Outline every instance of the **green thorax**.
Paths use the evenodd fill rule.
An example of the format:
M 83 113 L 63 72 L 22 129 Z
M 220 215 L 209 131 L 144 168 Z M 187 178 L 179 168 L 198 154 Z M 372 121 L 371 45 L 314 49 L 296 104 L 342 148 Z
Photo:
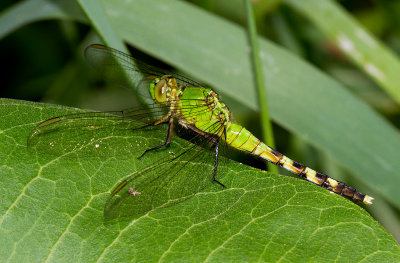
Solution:
M 214 134 L 219 137 L 221 137 L 225 129 L 230 125 L 231 113 L 225 104 L 221 102 L 217 93 L 208 88 L 196 87 L 186 87 L 180 89 L 180 97 L 176 109 L 177 117 L 181 125 L 182 125 L 198 132 L 203 132 L 209 134 Z

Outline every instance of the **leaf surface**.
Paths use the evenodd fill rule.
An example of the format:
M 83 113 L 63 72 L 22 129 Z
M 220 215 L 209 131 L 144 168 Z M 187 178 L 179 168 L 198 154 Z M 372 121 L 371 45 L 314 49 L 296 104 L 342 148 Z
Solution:
M 127 220 L 105 221 L 103 215 L 104 204 L 112 187 L 129 174 L 148 165 L 160 156 L 154 155 L 138 161 L 134 153 L 126 158 L 97 158 L 57 156 L 42 154 L 26 147 L 26 141 L 31 129 L 41 121 L 53 117 L 82 110 L 58 106 L 3 99 L 0 102 L 0 194 L 1 198 L 0 217 L 0 260 L 12 262 L 28 261 L 33 262 L 114 261 L 236 261 L 240 260 L 255 261 L 288 261 L 389 262 L 400 261 L 400 250 L 393 238 L 362 208 L 343 198 L 300 179 L 271 174 L 230 161 L 225 163 L 218 176 L 228 188 L 224 191 L 214 184 L 195 196 L 173 206 L 154 210 Z M 165 135 L 161 132 L 146 140 L 162 141 Z M 126 147 L 126 142 L 116 142 L 115 147 Z M 175 145 L 182 144 L 182 140 L 174 138 Z M 132 148 L 138 144 L 132 139 Z

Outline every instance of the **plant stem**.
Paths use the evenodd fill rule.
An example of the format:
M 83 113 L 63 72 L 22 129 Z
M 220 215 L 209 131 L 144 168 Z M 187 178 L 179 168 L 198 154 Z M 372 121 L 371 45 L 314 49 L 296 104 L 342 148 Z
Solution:
M 268 110 L 266 89 L 264 83 L 264 79 L 261 62 L 259 56 L 258 38 L 256 28 L 255 20 L 251 2 L 250 0 L 244 0 L 244 6 L 245 4 L 247 23 L 248 33 L 251 50 L 251 54 L 253 66 L 255 83 L 258 95 L 258 100 L 261 116 L 262 130 L 263 138 L 270 147 L 275 148 L 274 138 Z M 277 173 L 278 171 L 277 167 L 273 163 L 268 163 L 267 165 L 269 172 Z

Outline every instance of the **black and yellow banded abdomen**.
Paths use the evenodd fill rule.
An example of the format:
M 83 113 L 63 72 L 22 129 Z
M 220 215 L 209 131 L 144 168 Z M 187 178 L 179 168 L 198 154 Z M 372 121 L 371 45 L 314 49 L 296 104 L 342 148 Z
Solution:
M 339 181 L 335 180 L 324 174 L 315 171 L 299 163 L 294 161 L 266 145 L 245 128 L 236 124 L 230 124 L 226 131 L 226 142 L 231 146 L 239 150 L 261 157 L 261 158 L 284 168 L 289 171 L 302 177 L 311 182 L 329 190 L 330 191 L 358 202 L 361 202 L 367 205 L 372 204 L 373 198 L 365 194 L 359 192 L 355 189 Z M 224 136 L 221 138 L 225 139 Z

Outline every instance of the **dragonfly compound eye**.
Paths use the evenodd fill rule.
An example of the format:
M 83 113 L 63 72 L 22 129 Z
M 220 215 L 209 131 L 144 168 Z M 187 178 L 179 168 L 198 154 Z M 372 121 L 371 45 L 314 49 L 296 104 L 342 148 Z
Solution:
M 167 84 L 165 79 L 163 79 L 155 83 L 154 92 L 155 100 L 159 103 L 165 103 L 167 98 Z

